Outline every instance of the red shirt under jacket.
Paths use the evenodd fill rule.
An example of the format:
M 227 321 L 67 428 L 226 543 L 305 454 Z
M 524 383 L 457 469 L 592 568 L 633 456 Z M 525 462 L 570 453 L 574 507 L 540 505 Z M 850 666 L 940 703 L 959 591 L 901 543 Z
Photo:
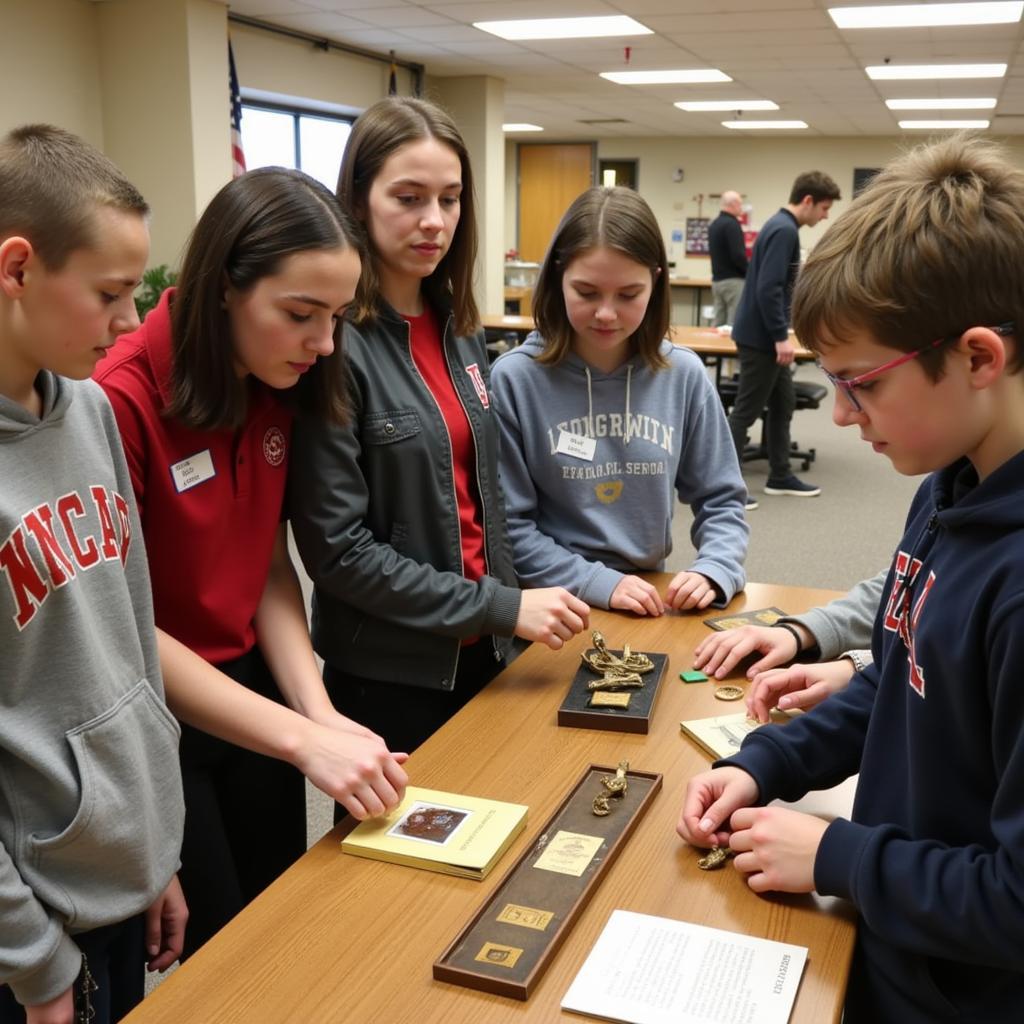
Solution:
M 466 414 L 452 381 L 445 359 L 440 328 L 435 314 L 428 307 L 420 316 L 404 316 L 410 327 L 410 344 L 413 361 L 438 405 L 446 425 L 452 450 L 452 459 L 455 494 L 459 513 L 463 576 L 475 582 L 485 574 L 486 566 L 480 506 L 474 470 L 476 463 L 474 442 Z
M 240 430 L 197 431 L 162 415 L 170 399 L 171 346 L 169 288 L 138 330 L 119 339 L 93 375 L 108 395 L 116 415 L 137 500 L 149 562 L 157 625 L 213 664 L 244 655 L 255 643 L 253 619 L 267 581 L 274 542 L 282 517 L 292 416 L 268 388 L 252 386 L 247 421 Z

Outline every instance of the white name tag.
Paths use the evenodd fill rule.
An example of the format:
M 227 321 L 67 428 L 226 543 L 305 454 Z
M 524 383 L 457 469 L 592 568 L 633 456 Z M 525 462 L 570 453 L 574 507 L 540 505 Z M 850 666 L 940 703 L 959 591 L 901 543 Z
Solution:
M 556 452 L 587 461 L 593 461 L 596 449 L 596 440 L 580 435 L 571 433 L 560 429 Z
M 211 451 L 207 449 L 180 461 L 170 466 L 171 475 L 175 486 L 178 493 L 188 490 L 212 478 L 216 475 L 212 460 Z

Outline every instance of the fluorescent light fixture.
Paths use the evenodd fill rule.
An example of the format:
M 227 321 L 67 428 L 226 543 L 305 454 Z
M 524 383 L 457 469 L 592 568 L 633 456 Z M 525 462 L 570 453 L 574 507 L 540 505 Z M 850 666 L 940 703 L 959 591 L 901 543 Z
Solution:
M 1006 63 L 986 63 L 982 64 L 901 65 L 892 65 L 870 66 L 865 68 L 868 77 L 874 80 L 930 79 L 996 78 L 1005 76 L 1007 68 Z
M 527 40 L 630 36 L 653 34 L 652 30 L 628 16 L 604 16 L 596 17 L 533 19 L 475 22 L 474 27 L 508 40 Z
M 990 121 L 986 119 L 973 120 L 967 119 L 951 120 L 902 120 L 898 122 L 900 128 L 906 130 L 985 129 L 989 127 Z
M 675 102 L 674 106 L 682 110 L 690 112 L 711 111 L 732 111 L 747 110 L 760 111 L 779 110 L 778 105 L 772 101 L 766 100 L 715 100 L 711 101 L 683 101 Z
M 505 132 L 537 132 L 545 130 L 540 126 L 528 123 L 504 123 L 501 129 Z
M 990 98 L 943 98 L 921 99 L 890 99 L 885 101 L 889 110 L 960 110 L 993 109 L 996 105 L 997 99 Z
M 737 130 L 785 129 L 808 129 L 807 123 L 801 120 L 736 120 L 721 122 L 724 127 Z
M 630 85 L 657 84 L 680 84 L 726 82 L 732 82 L 731 78 L 718 69 L 699 69 L 651 70 L 608 72 L 600 73 L 600 77 L 619 84 Z
M 1024 2 L 974 2 L 970 3 L 940 3 L 830 8 L 828 12 L 837 26 L 842 29 L 925 27 L 1011 23 L 1021 20 Z

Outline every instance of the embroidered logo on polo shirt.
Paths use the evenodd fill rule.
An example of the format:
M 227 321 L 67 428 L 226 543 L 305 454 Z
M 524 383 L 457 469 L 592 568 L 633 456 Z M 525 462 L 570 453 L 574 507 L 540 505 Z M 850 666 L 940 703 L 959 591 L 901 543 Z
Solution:
M 472 381 L 480 402 L 485 409 L 489 409 L 489 398 L 484 380 L 480 370 L 478 364 L 474 363 L 466 366 L 466 370 Z
M 272 425 L 265 433 L 263 441 L 263 454 L 269 465 L 276 467 L 283 463 L 286 452 L 286 443 L 284 434 L 280 428 Z

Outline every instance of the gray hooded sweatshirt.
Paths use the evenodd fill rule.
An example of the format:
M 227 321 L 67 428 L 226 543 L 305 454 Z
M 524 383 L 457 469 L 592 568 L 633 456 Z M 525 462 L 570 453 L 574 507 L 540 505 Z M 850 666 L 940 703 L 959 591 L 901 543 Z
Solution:
M 32 1004 L 52 999 L 73 984 L 82 959 L 71 935 L 123 920 L 146 909 L 166 887 L 178 865 L 183 821 L 183 803 L 177 749 L 180 728 L 165 706 L 157 656 L 146 554 L 113 412 L 98 386 L 41 373 L 42 418 L 0 395 L 0 982 L 8 983 L 21 1003 Z
M 516 573 L 524 587 L 564 586 L 587 603 L 605 608 L 624 574 L 662 570 L 672 547 L 671 522 L 677 496 L 694 510 L 691 538 L 696 554 L 689 568 L 710 578 L 719 592 L 718 605 L 726 603 L 746 584 L 743 566 L 750 532 L 743 512 L 746 490 L 720 401 L 698 356 L 665 340 L 660 350 L 670 367 L 655 372 L 635 356 L 607 376 L 571 353 L 557 367 L 536 363 L 545 343 L 536 331 L 521 346 L 500 357 L 491 369 L 491 382 L 500 430 L 500 467 Z M 564 434 L 593 440 L 593 449 L 577 444 L 582 456 L 558 450 Z

